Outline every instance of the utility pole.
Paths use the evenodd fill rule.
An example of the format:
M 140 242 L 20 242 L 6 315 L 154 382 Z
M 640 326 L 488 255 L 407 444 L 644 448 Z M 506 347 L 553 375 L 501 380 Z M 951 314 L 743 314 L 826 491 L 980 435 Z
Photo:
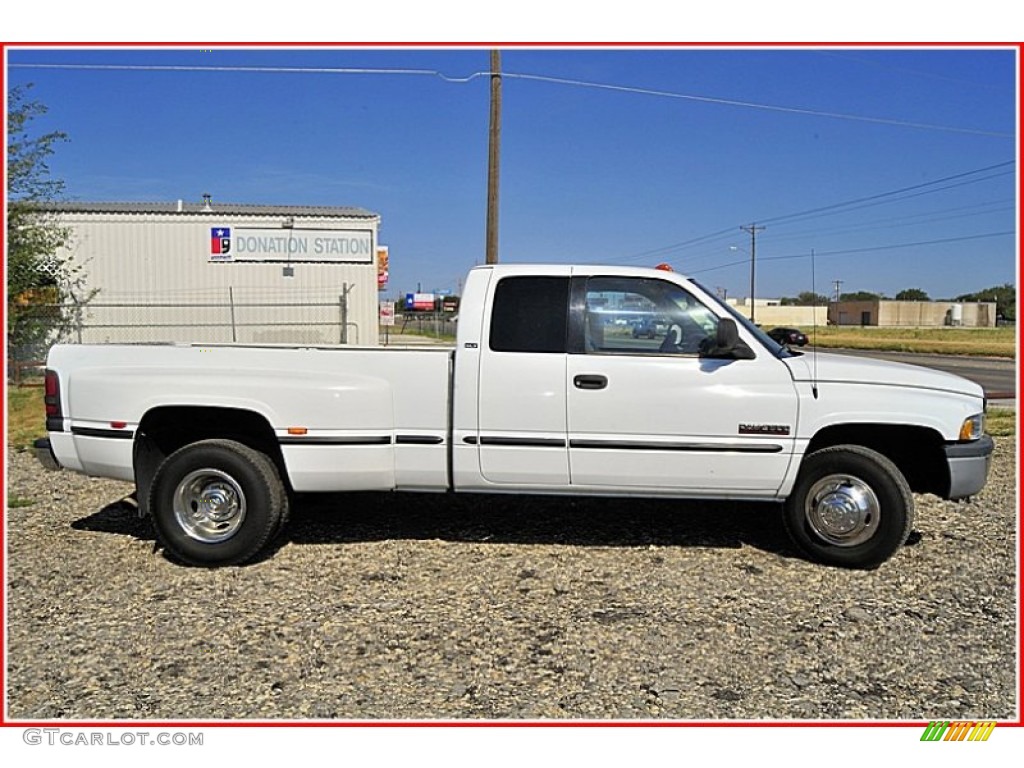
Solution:
M 500 51 L 492 50 L 490 55 L 491 67 L 489 149 L 487 201 L 486 252 L 486 264 L 498 264 L 498 199 L 501 113 L 501 78 Z
M 751 257 L 750 280 L 750 299 L 751 303 L 750 312 L 750 319 L 753 324 L 754 321 L 755 310 L 754 308 L 755 286 L 755 271 L 756 249 L 756 235 L 758 231 L 763 231 L 766 227 L 757 225 L 753 222 L 750 226 L 741 225 L 741 229 L 747 232 L 751 235 Z
M 837 304 L 840 300 L 840 288 L 843 282 L 843 281 L 837 279 L 833 281 L 835 289 L 835 300 Z

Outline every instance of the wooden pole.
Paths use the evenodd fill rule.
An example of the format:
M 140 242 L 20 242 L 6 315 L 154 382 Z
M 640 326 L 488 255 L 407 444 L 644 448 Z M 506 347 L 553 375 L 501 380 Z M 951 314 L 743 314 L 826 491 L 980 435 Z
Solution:
M 501 96 L 500 51 L 491 50 L 491 66 L 490 117 L 487 201 L 486 264 L 498 264 L 498 199 L 499 177 L 501 110 Z

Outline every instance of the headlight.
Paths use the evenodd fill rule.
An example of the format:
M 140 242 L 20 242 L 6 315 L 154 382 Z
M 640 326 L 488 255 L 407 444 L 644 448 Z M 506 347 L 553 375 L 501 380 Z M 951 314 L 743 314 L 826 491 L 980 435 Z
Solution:
M 984 434 L 984 413 L 979 413 L 964 420 L 961 426 L 959 434 L 959 440 L 963 441 L 967 441 L 979 439 Z

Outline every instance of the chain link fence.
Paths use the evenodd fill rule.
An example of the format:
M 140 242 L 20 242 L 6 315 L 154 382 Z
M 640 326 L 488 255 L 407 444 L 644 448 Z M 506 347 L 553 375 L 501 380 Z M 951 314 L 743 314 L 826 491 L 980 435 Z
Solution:
M 8 355 L 9 373 L 44 359 L 48 348 L 54 343 L 226 343 L 331 345 L 336 344 L 373 344 L 378 340 L 368 338 L 370 332 L 349 317 L 348 294 L 344 291 L 333 294 L 318 292 L 275 294 L 264 290 L 228 288 L 193 292 L 189 295 L 105 296 L 98 296 L 86 303 L 30 301 L 10 308 L 8 323 Z

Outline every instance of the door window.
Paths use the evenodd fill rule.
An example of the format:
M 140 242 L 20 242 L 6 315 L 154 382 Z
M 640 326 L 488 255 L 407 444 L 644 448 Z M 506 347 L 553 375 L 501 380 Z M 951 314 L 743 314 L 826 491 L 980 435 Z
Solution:
M 586 287 L 584 334 L 584 351 L 589 354 L 699 354 L 706 339 L 713 344 L 717 331 L 718 318 L 686 290 L 675 284 L 656 279 L 620 277 L 593 277 L 588 279 Z

